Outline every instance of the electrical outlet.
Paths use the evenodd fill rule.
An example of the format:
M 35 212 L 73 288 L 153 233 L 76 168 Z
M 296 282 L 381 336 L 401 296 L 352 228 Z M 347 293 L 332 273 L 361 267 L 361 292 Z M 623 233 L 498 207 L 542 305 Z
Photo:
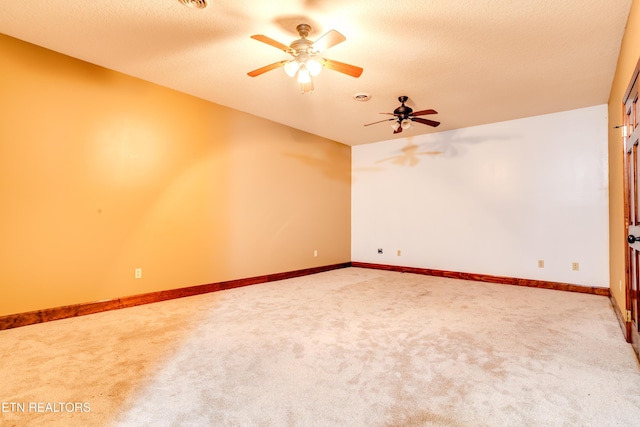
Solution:
M 397 256 L 401 256 L 401 250 L 397 250 Z
M 579 271 L 579 263 L 577 262 L 572 262 L 572 270 L 575 271 Z
M 378 248 L 378 254 L 383 254 L 383 249 L 382 248 Z
M 544 268 L 544 260 L 538 260 L 538 268 Z
M 137 268 L 135 269 L 134 278 L 137 279 L 141 279 L 142 277 L 142 268 Z
M 316 250 L 314 250 L 314 257 L 317 257 L 318 255 L 318 251 Z

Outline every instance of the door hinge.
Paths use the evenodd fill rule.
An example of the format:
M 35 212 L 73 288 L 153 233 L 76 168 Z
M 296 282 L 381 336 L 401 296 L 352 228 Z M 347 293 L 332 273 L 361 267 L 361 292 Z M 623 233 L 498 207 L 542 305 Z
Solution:
M 631 310 L 627 310 L 626 313 L 626 320 L 627 322 L 631 322 L 632 320 L 631 314 Z

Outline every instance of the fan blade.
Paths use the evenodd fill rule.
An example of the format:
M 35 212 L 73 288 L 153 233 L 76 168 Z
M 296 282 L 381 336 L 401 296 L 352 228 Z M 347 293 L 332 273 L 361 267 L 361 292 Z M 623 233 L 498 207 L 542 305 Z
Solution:
M 363 126 L 367 126 L 375 124 L 389 121 L 395 120 L 397 119 L 387 119 L 379 121 L 378 121 L 371 123 L 366 124 Z
M 247 73 L 250 77 L 255 77 L 264 73 L 271 70 L 278 68 L 282 66 L 289 61 L 283 60 L 260 68 Z
M 289 53 L 292 49 L 290 47 L 279 42 L 266 36 L 262 35 L 252 35 L 251 38 L 262 42 L 277 48 L 284 51 L 285 52 Z
M 342 34 L 335 30 L 331 30 L 322 36 L 312 44 L 312 49 L 316 52 L 321 52 L 340 43 L 345 41 L 347 39 Z
M 440 125 L 440 122 L 414 117 L 409 118 L 413 121 L 414 121 L 427 125 L 431 126 L 436 127 Z
M 438 114 L 437 111 L 436 111 L 432 109 L 427 109 L 429 110 L 423 110 L 415 112 L 412 113 L 411 116 L 417 116 L 433 114 Z
M 320 60 L 320 61 L 324 67 L 345 74 L 358 78 L 362 74 L 363 70 L 362 68 L 348 64 L 328 59 L 324 58 Z
M 394 133 L 395 134 L 400 133 L 404 130 L 403 129 L 400 125 L 398 128 L 399 129 L 394 130 L 393 134 Z
M 401 116 L 400 114 L 390 113 L 378 113 L 381 114 L 390 115 L 397 116 Z

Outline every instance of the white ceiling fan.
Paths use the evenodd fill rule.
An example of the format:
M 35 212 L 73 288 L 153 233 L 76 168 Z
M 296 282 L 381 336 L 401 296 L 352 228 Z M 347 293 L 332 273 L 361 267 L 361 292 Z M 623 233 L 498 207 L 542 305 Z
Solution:
M 297 80 L 301 87 L 302 93 L 307 93 L 313 91 L 313 83 L 311 77 L 316 76 L 323 67 L 358 78 L 364 70 L 356 66 L 325 58 L 318 57 L 322 52 L 346 40 L 342 34 L 335 30 L 330 30 L 314 42 L 307 38 L 311 30 L 311 26 L 307 24 L 299 24 L 296 29 L 301 37 L 294 41 L 288 46 L 264 35 L 253 35 L 252 38 L 277 48 L 291 55 L 292 59 L 279 61 L 254 70 L 248 73 L 252 78 L 274 69 L 284 67 L 285 72 L 292 77 L 297 76 Z

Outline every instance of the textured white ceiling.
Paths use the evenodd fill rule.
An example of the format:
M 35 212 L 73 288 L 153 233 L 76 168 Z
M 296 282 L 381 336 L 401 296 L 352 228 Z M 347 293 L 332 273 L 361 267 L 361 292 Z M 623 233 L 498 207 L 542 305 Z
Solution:
M 378 113 L 391 111 L 399 105 L 398 96 L 409 95 L 408 105 L 415 109 L 436 109 L 440 114 L 427 117 L 443 122 L 438 129 L 419 124 L 396 138 L 585 107 L 607 102 L 631 0 L 209 0 L 208 8 L 201 10 L 186 7 L 177 0 L 82 0 L 12 1 L 0 1 L 0 32 L 77 58 L 350 145 L 356 145 L 395 138 L 388 123 L 364 127 L 368 123 L 386 118 Z M 295 28 L 301 22 L 312 25 L 311 41 L 333 28 L 347 37 L 346 41 L 326 51 L 322 56 L 365 68 L 360 79 L 325 69 L 315 80 L 315 93 L 302 95 L 297 84 L 280 69 L 252 78 L 246 72 L 290 57 L 285 53 L 249 37 L 260 33 L 286 44 L 298 38 Z M 373 97 L 366 103 L 352 100 L 353 94 L 367 92 Z

